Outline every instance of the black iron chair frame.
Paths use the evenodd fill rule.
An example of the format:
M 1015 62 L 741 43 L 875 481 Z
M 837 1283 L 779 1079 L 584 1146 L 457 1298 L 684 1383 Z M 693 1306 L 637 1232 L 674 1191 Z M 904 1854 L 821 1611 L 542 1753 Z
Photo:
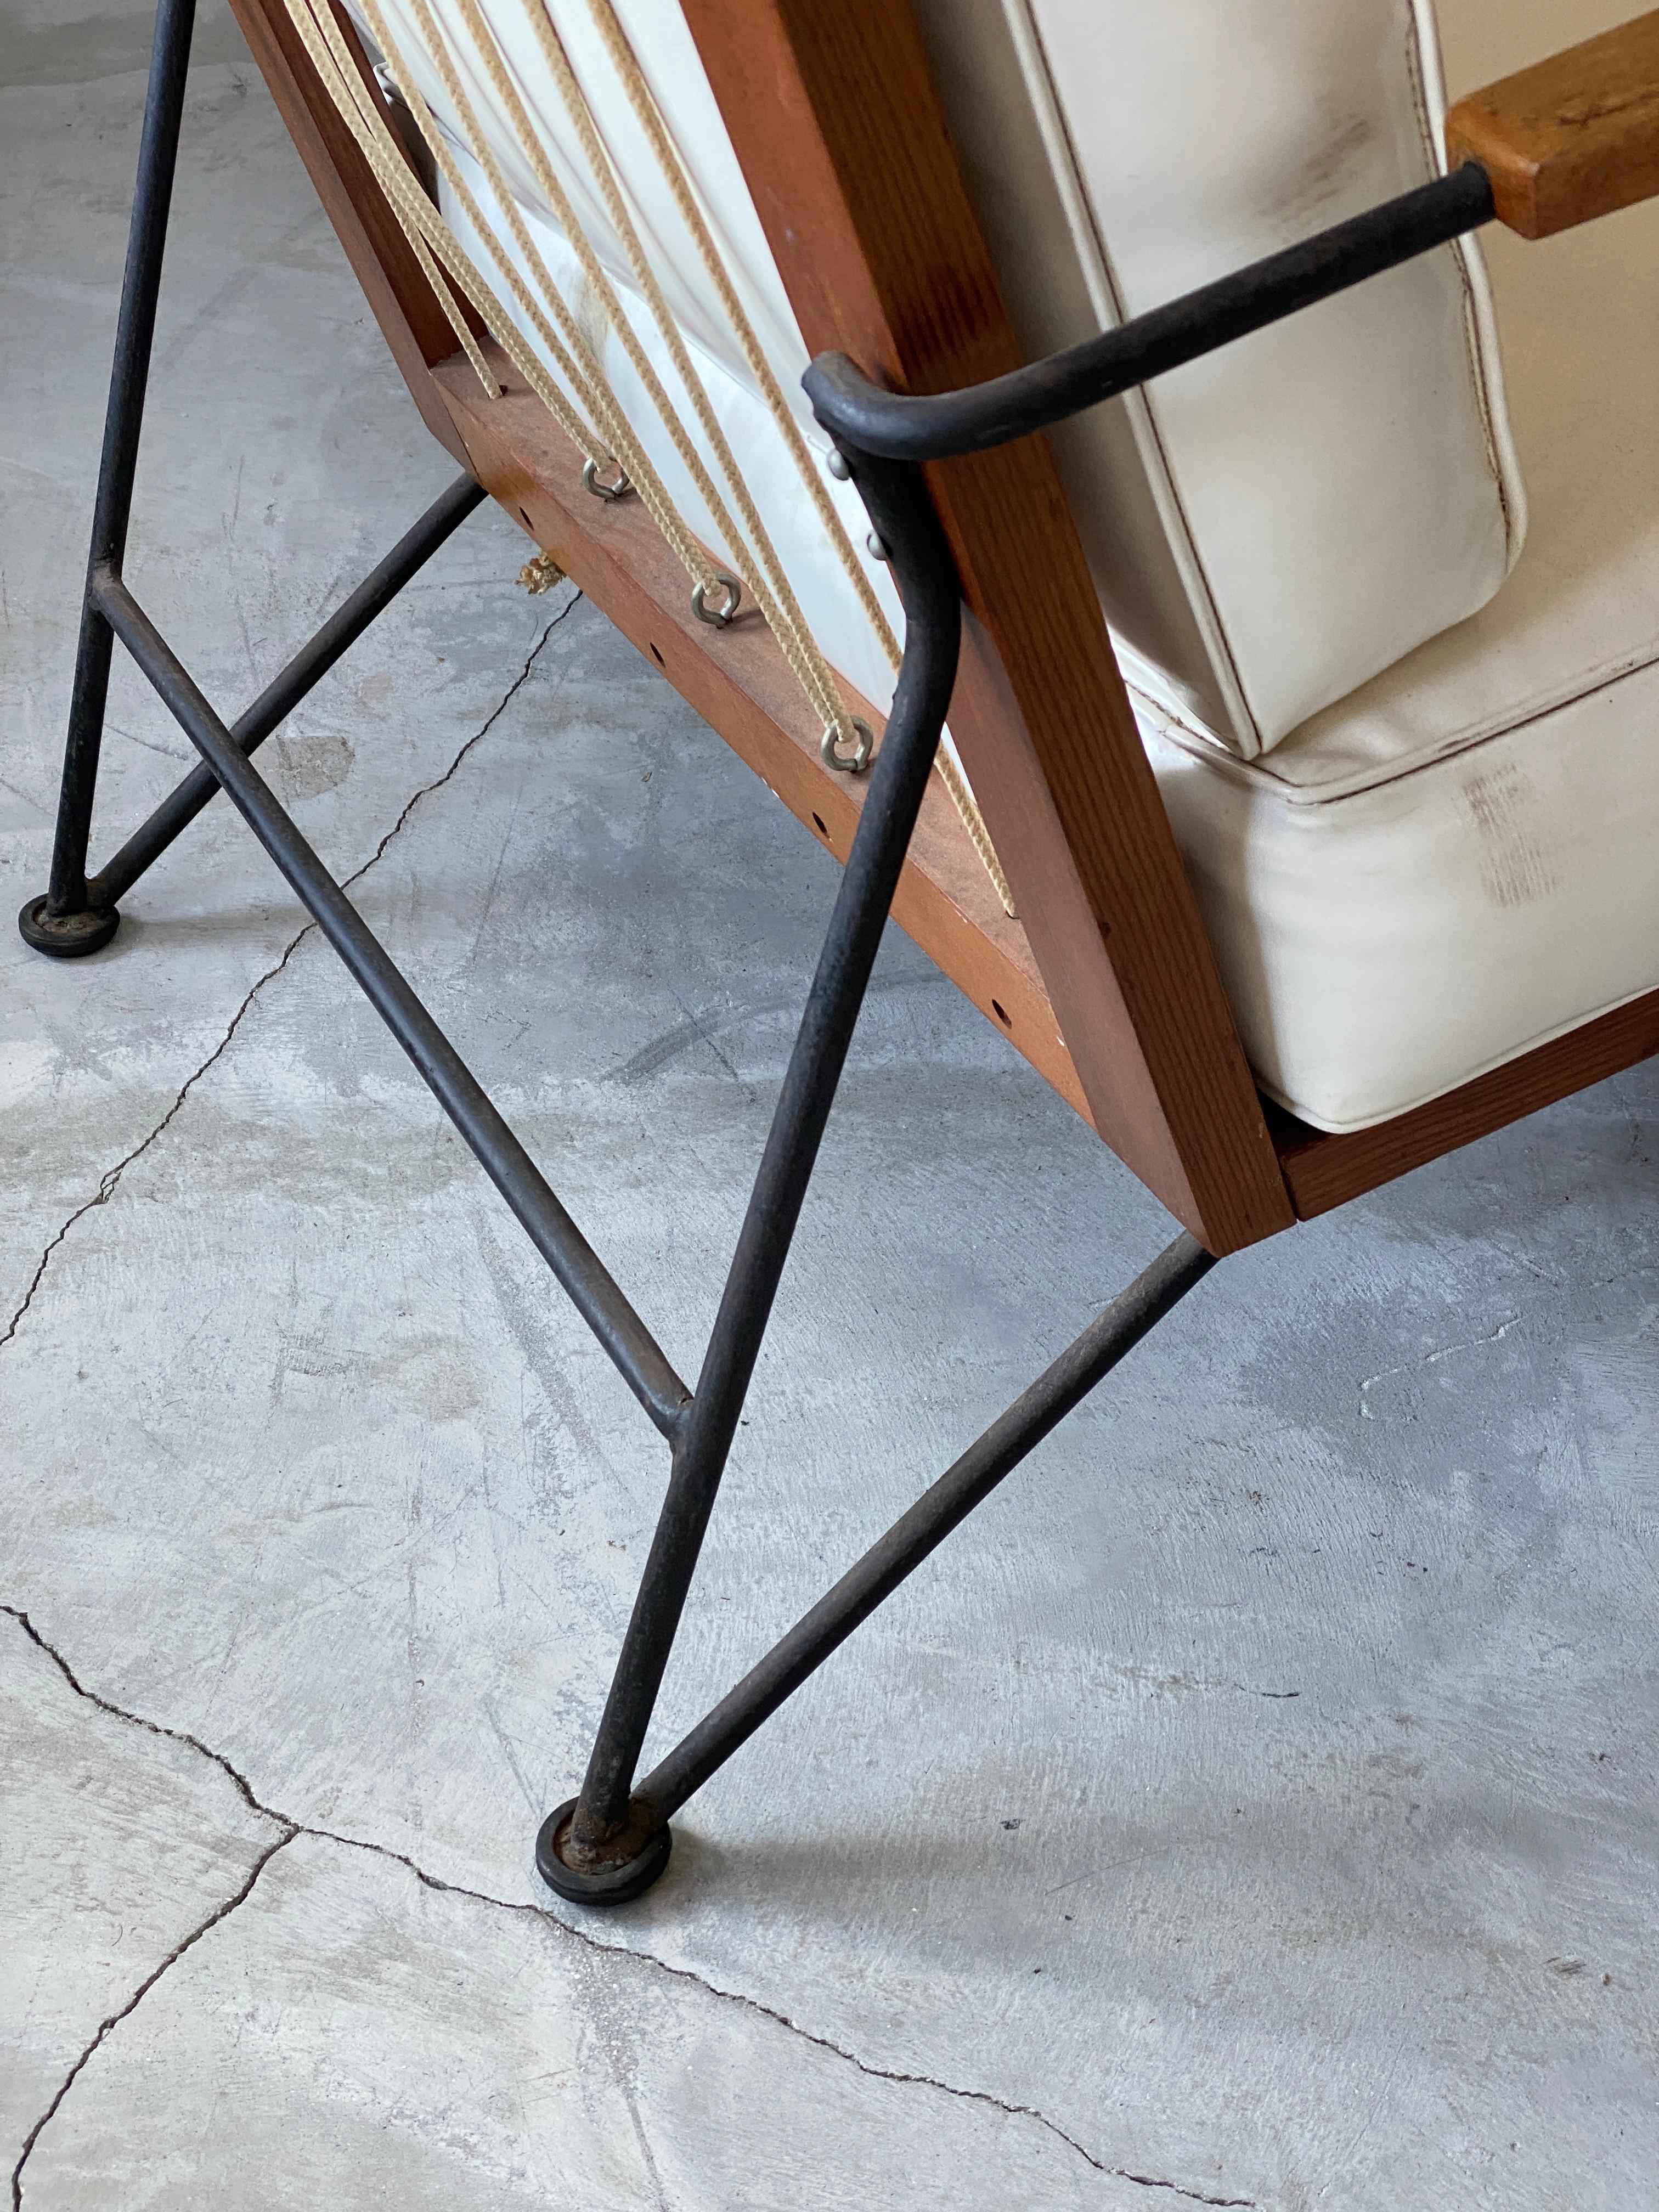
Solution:
M 233 725 L 222 720 L 131 592 L 123 570 L 193 24 L 194 0 L 160 0 L 97 493 L 49 889 L 22 908 L 19 928 L 31 946 L 59 958 L 97 952 L 118 929 L 118 901 L 221 788 L 240 813 L 437 1097 L 672 1449 L 668 1488 L 580 1794 L 546 1816 L 536 1841 L 537 1866 L 556 1893 L 583 1905 L 619 1904 L 642 1893 L 668 1863 L 672 1816 L 1216 1263 L 1192 1236 L 1181 1234 L 672 1751 L 638 1782 L 639 1759 L 945 720 L 960 640 L 960 586 L 921 466 L 1030 434 L 1476 228 L 1494 216 L 1486 173 L 1474 163 L 1060 356 L 968 391 L 920 398 L 884 392 L 840 356 L 815 362 L 805 385 L 885 547 L 904 605 L 907 638 L 897 688 L 695 1390 L 686 1385 L 464 1062 L 252 763 L 251 756 L 486 495 L 468 476 L 452 485 Z M 108 678 L 118 636 L 202 756 L 196 767 L 100 872 L 85 872 Z

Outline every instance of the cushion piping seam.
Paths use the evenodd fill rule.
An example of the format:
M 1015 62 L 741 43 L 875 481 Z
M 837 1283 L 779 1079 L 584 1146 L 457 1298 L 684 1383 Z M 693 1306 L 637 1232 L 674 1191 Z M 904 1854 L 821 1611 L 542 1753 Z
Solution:
M 1479 340 L 1475 301 L 1465 238 L 1449 241 L 1462 301 L 1461 324 L 1472 390 L 1480 421 L 1486 456 L 1504 522 L 1508 567 L 1512 568 L 1518 553 L 1516 522 L 1498 449 L 1490 390 Z M 1431 177 L 1447 174 L 1443 137 L 1436 132 L 1430 112 L 1424 73 L 1424 27 L 1417 5 L 1409 10 L 1407 44 L 1407 66 L 1421 142 Z
M 1248 786 L 1269 786 L 1269 794 L 1292 806 L 1334 805 L 1426 772 L 1493 740 L 1523 731 L 1659 665 L 1659 641 L 1644 648 L 1643 658 L 1610 675 L 1598 674 L 1577 689 L 1522 713 L 1514 719 L 1472 730 L 1445 743 L 1445 749 L 1368 776 L 1366 780 L 1321 797 L 1318 787 L 1297 786 L 1261 761 L 1246 762 L 1220 749 L 1215 741 L 1188 730 L 1159 702 L 1137 689 L 1136 694 L 1169 727 L 1160 732 L 1172 743 L 1207 766 L 1216 767 Z
M 1245 690 L 1232 642 L 1170 461 L 1155 408 L 1144 384 L 1121 396 L 1139 410 L 1157 457 L 1158 470 L 1171 507 L 1177 517 L 1188 562 L 1203 592 L 1214 650 L 1225 665 L 1225 672 L 1248 722 L 1258 757 L 1268 749 L 1263 738 L 1260 718 Z M 1048 93 L 1048 105 L 1064 143 L 1077 200 L 1087 222 L 1105 283 L 1113 301 L 1121 327 L 1127 320 L 1120 289 L 1101 229 L 1092 193 L 1085 185 L 1068 118 L 1058 95 L 1053 67 L 1030 0 L 1015 0 L 1025 21 L 1035 52 L 1040 58 Z

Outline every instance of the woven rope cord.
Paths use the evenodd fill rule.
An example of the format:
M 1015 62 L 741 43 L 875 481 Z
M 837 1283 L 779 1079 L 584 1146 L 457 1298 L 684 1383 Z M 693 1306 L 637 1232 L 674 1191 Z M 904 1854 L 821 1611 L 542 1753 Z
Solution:
M 404 98 L 455 195 L 513 292 L 645 502 L 663 536 L 696 583 L 708 588 L 716 574 L 637 439 L 592 346 L 547 271 L 469 100 L 439 26 L 425 0 L 412 0 L 423 40 L 452 100 L 470 149 L 479 161 L 516 240 L 544 292 L 560 328 L 556 331 L 477 203 L 419 91 L 377 0 L 362 0 L 365 14 Z
M 740 578 L 772 630 L 815 710 L 827 724 L 842 724 L 846 712 L 767 539 L 757 563 L 644 349 L 519 95 L 489 27 L 473 0 L 459 0 L 471 38 L 586 280 L 643 386 L 727 546 Z M 535 13 L 532 19 L 545 57 L 582 136 L 584 149 L 607 206 L 620 203 L 615 180 L 561 44 L 550 33 L 542 40 L 546 19 Z M 724 454 L 740 506 L 758 523 L 745 485 L 726 447 Z M 492 185 L 516 228 L 523 224 L 492 156 Z M 707 435 L 712 427 L 718 457 L 726 444 L 704 398 L 699 418 Z M 435 33 L 425 0 L 414 0 L 428 39 Z
M 316 25 L 289 2 L 289 13 L 323 81 L 380 182 L 412 251 L 487 394 L 492 398 L 499 397 L 500 388 L 456 300 L 450 279 L 432 255 L 417 216 L 406 195 L 393 188 L 398 180 L 384 177 L 373 141 L 370 104 L 354 64 L 343 70 L 327 47 L 319 44 Z
M 416 86 L 405 58 L 376 0 L 363 0 L 364 14 L 402 98 L 476 230 L 537 327 L 538 332 L 592 420 L 604 430 L 605 400 L 532 298 L 487 224 L 425 102 Z M 597 446 L 599 441 L 590 435 L 588 443 Z
M 899 667 L 902 650 L 827 489 L 796 418 L 728 272 L 635 52 L 610 0 L 587 0 L 588 9 L 686 228 L 823 526 L 891 666 Z M 955 761 L 942 744 L 935 764 L 1007 913 L 1015 913 L 1011 889 L 994 851 L 981 814 Z M 539 15 L 541 0 L 525 0 L 532 15 Z
M 538 302 L 472 193 L 414 79 L 378 0 L 361 2 L 392 79 L 477 236 L 576 398 L 573 406 L 415 177 L 359 71 L 328 0 L 284 0 L 309 56 L 369 164 L 484 390 L 494 399 L 501 391 L 454 293 L 467 300 L 520 374 L 590 461 L 619 462 L 693 581 L 708 588 L 717 574 L 644 451 L 595 349 L 553 282 L 477 118 L 428 0 L 410 0 L 424 44 L 518 248 L 546 300 Z M 852 719 L 798 600 L 645 250 L 586 97 L 542 0 L 523 1 L 605 209 L 748 533 L 739 528 L 635 332 L 529 117 L 477 0 L 459 0 L 469 35 L 584 275 L 729 548 L 736 568 L 824 726 L 844 732 Z M 632 48 L 608 0 L 588 0 L 590 10 L 680 214 L 826 532 L 891 665 L 897 666 L 902 652 L 733 284 Z M 942 747 L 935 763 L 1006 910 L 1013 914 L 1012 898 L 975 803 L 949 752 Z
M 325 0 L 284 0 L 289 15 L 322 79 L 407 234 L 419 237 L 470 301 L 509 360 L 588 459 L 610 458 L 602 441 L 581 422 L 423 191 L 416 185 L 404 154 L 368 94 Z M 459 325 L 469 356 L 492 398 L 501 390 L 462 319 Z M 447 291 L 441 287 L 440 298 L 452 306 Z
M 598 187 L 679 378 L 741 515 L 755 558 L 745 565 L 745 581 L 760 604 L 794 673 L 828 726 L 846 731 L 850 719 L 699 375 L 635 228 L 610 159 L 562 41 L 539 0 L 525 0 L 526 10 Z M 665 393 L 659 408 L 721 529 L 733 546 L 744 544 Z M 476 40 L 489 36 L 477 0 L 459 0 Z M 653 374 L 647 386 L 654 398 L 662 391 Z

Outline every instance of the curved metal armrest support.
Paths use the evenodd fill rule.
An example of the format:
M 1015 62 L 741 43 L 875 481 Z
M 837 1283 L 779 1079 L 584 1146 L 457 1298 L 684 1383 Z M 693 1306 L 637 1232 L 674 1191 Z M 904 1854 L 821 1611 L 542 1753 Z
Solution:
M 964 390 L 933 396 L 896 395 L 877 387 L 844 354 L 823 355 L 811 365 L 803 381 L 819 421 L 840 446 L 874 456 L 916 462 L 980 453 L 1040 430 L 1406 261 L 1493 218 L 1492 191 L 1484 170 L 1473 163 L 1048 358 Z

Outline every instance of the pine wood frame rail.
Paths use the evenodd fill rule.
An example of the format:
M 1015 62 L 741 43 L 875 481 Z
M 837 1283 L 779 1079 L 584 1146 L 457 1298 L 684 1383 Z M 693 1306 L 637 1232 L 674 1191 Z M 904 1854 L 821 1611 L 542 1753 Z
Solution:
M 1125 325 L 1028 368 L 1018 362 L 909 18 L 897 0 L 686 0 L 689 18 L 815 361 L 806 385 L 887 547 L 907 616 L 905 652 L 891 715 L 866 788 L 829 772 L 766 640 L 698 634 L 654 537 L 632 516 L 576 511 L 577 458 L 521 387 L 487 404 L 458 368 L 437 304 L 276 0 L 232 0 L 427 422 L 469 469 L 233 726 L 221 721 L 127 586 L 122 569 L 193 15 L 193 0 L 160 0 L 50 884 L 19 917 L 27 942 L 61 958 L 99 951 L 117 932 L 118 897 L 221 788 L 256 833 L 472 1148 L 673 1452 L 668 1492 L 581 1791 L 543 1822 L 537 1863 L 554 1889 L 586 1904 L 621 1903 L 655 1881 L 669 1857 L 671 1815 L 1213 1265 L 1217 1258 L 1650 1053 L 1659 1041 L 1659 992 L 1358 1139 L 1320 1139 L 1256 1099 L 1040 431 L 1065 416 L 1493 217 L 1538 236 L 1659 191 L 1659 12 L 1466 101 L 1451 117 L 1452 174 Z M 442 1033 L 263 781 L 248 757 L 483 496 L 482 485 L 512 511 L 836 850 L 851 830 L 841 887 L 696 1390 L 689 1389 Z M 979 1000 L 1184 1224 L 1183 1232 L 641 1783 L 636 1765 L 886 916 L 890 911 Z M 198 749 L 203 762 L 97 874 L 85 868 L 111 649 L 118 636 Z M 932 763 L 947 712 L 1027 923 L 1006 923 L 945 809 L 927 807 Z M 1012 580 L 1035 572 L 1048 587 L 1033 600 Z

